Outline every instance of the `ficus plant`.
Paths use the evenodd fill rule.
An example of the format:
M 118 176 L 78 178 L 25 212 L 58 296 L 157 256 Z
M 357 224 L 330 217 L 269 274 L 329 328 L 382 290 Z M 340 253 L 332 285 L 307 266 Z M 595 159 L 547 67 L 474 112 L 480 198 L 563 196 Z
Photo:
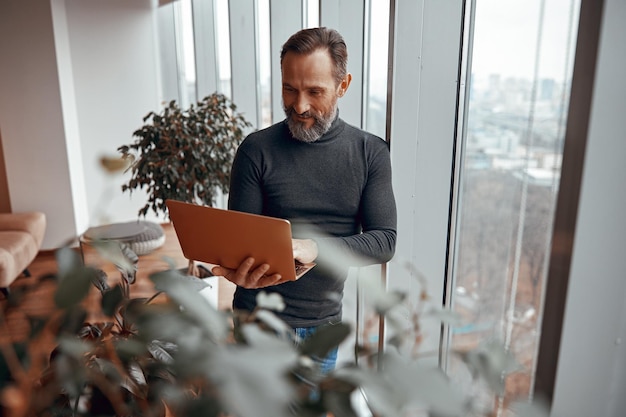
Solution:
M 167 214 L 165 199 L 171 199 L 213 206 L 219 191 L 227 194 L 229 186 L 231 166 L 237 148 L 252 126 L 237 109 L 236 105 L 227 97 L 216 92 L 182 110 L 174 99 L 158 113 L 151 110 L 143 119 L 144 125 L 134 132 L 135 142 L 118 147 L 122 159 L 132 161 L 127 169 L 131 174 L 131 178 L 122 187 L 122 192 L 145 188 L 148 194 L 148 201 L 139 211 L 139 216 L 145 216 L 151 209 L 156 215 Z

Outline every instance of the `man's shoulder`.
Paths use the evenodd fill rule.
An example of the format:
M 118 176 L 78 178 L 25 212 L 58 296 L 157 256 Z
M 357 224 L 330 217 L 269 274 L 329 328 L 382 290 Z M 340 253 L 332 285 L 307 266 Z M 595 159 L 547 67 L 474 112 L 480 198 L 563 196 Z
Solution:
M 364 141 L 367 145 L 377 147 L 388 147 L 388 143 L 380 137 L 374 134 L 344 121 L 344 126 L 343 134 L 349 137 L 354 140 Z
M 280 121 L 262 129 L 260 129 L 250 133 L 246 138 L 246 140 L 252 140 L 250 141 L 261 140 L 267 138 L 273 138 L 281 136 L 285 133 L 286 126 L 284 121 Z
M 285 134 L 285 126 L 283 122 L 278 122 L 268 127 L 254 131 L 248 134 L 241 144 L 239 148 L 247 149 L 270 148 L 274 146 L 278 146 L 279 142 L 282 141 Z

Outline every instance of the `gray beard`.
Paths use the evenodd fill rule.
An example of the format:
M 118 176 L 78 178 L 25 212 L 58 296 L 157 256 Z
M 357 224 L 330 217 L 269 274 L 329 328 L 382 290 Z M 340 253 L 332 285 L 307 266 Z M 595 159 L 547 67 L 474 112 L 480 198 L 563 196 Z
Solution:
M 314 123 L 310 128 L 306 128 L 303 122 L 295 121 L 292 116 L 296 113 L 293 107 L 284 109 L 286 116 L 289 129 L 293 137 L 302 142 L 311 143 L 316 141 L 329 130 L 337 114 L 337 106 L 335 105 L 332 111 L 326 115 L 309 114 L 314 118 Z

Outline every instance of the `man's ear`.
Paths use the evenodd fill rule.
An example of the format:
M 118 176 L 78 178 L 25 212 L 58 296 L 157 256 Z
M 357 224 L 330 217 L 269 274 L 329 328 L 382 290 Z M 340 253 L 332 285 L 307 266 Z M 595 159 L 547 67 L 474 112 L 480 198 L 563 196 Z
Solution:
M 352 76 L 349 72 L 342 80 L 340 84 L 338 89 L 338 93 L 339 97 L 342 97 L 346 92 L 350 84 L 352 79 Z

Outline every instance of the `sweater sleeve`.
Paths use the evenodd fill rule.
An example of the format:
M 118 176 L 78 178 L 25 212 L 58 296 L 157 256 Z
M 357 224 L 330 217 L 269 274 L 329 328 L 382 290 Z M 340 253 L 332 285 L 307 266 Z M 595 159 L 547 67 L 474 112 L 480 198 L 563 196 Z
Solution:
M 319 249 L 319 258 L 326 259 L 340 255 L 344 260 L 348 259 L 350 266 L 363 266 L 371 264 L 382 263 L 389 261 L 395 253 L 397 220 L 397 213 L 392 184 L 392 178 L 390 157 L 387 145 L 383 141 L 383 146 L 378 146 L 368 163 L 368 178 L 362 193 L 359 213 L 362 233 L 344 237 L 316 237 Z
M 262 214 L 263 206 L 263 199 L 261 181 L 262 183 L 260 169 L 250 158 L 241 146 L 237 152 L 233 162 L 228 200 L 228 209 L 256 214 Z

